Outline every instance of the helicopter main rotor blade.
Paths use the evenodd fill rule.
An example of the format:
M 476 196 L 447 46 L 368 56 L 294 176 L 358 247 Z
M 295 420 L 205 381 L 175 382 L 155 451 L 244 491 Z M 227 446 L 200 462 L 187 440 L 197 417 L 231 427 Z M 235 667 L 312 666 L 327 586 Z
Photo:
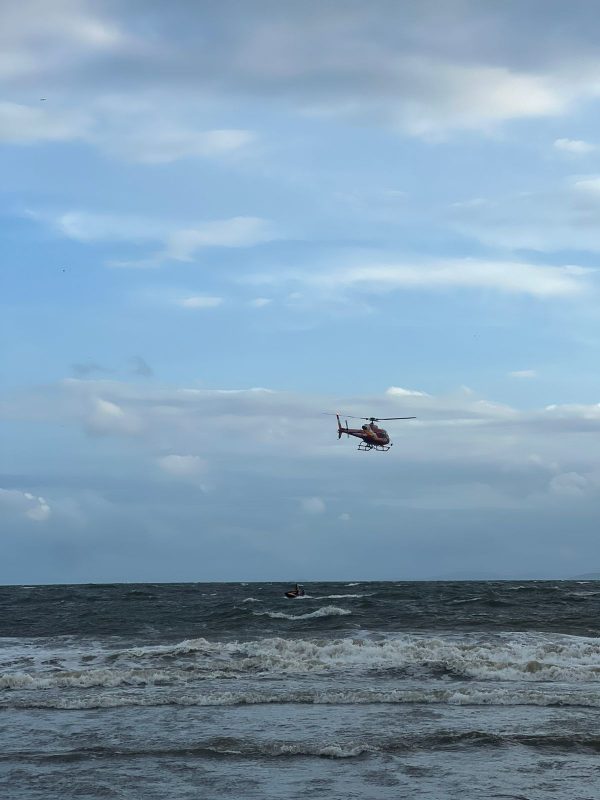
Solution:
M 380 421 L 399 420 L 416 419 L 416 416 L 404 417 L 385 418 L 365 417 L 360 417 L 348 415 L 348 418 L 365 420 L 368 421 Z

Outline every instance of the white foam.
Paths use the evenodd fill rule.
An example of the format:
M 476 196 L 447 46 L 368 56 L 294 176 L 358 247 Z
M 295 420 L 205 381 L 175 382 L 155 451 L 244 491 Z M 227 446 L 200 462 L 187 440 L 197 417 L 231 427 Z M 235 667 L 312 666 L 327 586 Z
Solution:
M 469 598 L 452 600 L 448 601 L 450 605 L 451 604 L 463 604 L 467 603 L 476 602 L 482 599 L 482 596 L 477 596 Z
M 328 705 L 408 704 L 474 706 L 498 706 L 581 707 L 600 708 L 600 695 L 594 690 L 585 692 L 564 690 L 553 691 L 548 688 L 500 688 L 484 689 L 474 686 L 462 685 L 448 688 L 372 690 L 364 689 L 285 691 L 278 692 L 240 691 L 203 692 L 182 694 L 152 694 L 132 691 L 123 693 L 98 693 L 87 695 L 21 695 L 0 697 L 0 708 L 50 708 L 68 710 L 131 707 L 189 706 L 214 706 L 289 704 Z
M 25 672 L 0 673 L 0 689 L 26 691 L 79 688 L 114 688 L 124 686 L 164 686 L 192 682 L 200 677 L 205 679 L 226 678 L 231 677 L 231 672 L 226 670 L 215 670 L 198 675 L 194 670 L 165 670 L 149 668 L 145 669 L 125 669 L 119 670 L 106 668 L 75 671 L 62 671 L 33 674 Z
M 589 683 L 600 684 L 600 639 L 554 634 L 515 633 L 490 635 L 484 634 L 395 635 L 384 638 L 373 638 L 357 634 L 352 638 L 289 638 L 271 637 L 239 642 L 210 642 L 203 638 L 185 640 L 175 644 L 102 651 L 92 642 L 87 650 L 82 642 L 73 643 L 72 653 L 63 641 L 54 654 L 47 644 L 37 651 L 36 657 L 5 662 L 0 669 L 0 689 L 23 691 L 70 688 L 177 685 L 212 677 L 234 678 L 250 674 L 276 675 L 339 672 L 345 675 L 375 671 L 391 674 L 399 670 L 415 676 L 447 673 L 457 679 L 464 678 L 485 681 Z M 349 610 L 335 606 L 325 606 L 312 612 L 295 616 L 275 611 L 251 611 L 254 614 L 303 622 L 315 618 L 351 614 Z
M 318 599 L 336 599 L 355 598 L 359 598 L 372 596 L 372 593 L 367 593 L 363 594 L 334 594 L 322 596 L 318 596 Z
M 309 619 L 321 617 L 350 615 L 352 611 L 334 606 L 325 606 L 314 611 L 298 615 L 290 615 L 283 612 L 266 611 L 262 612 L 252 612 L 256 615 L 261 616 L 267 616 L 274 619 L 281 619 L 294 620 Z
M 316 640 L 275 638 L 243 643 L 231 643 L 224 646 L 231 652 L 251 658 L 255 669 L 260 663 L 270 670 L 304 672 L 342 668 L 387 670 L 414 667 L 446 671 L 454 675 L 483 680 L 534 681 L 600 681 L 600 639 L 554 635 L 506 634 L 490 640 L 464 635 L 461 639 L 407 635 L 376 641 L 361 639 Z M 335 613 L 349 613 L 343 609 L 339 609 Z M 333 612 L 320 609 L 321 614 Z M 253 612 L 271 614 L 276 612 Z

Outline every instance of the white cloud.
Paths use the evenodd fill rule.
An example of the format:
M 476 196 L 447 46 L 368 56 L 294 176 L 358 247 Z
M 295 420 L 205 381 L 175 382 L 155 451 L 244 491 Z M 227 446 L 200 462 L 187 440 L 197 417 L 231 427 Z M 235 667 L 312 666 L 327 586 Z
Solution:
M 223 303 L 223 298 L 212 296 L 191 296 L 178 301 L 178 304 L 185 308 L 204 309 L 217 307 Z
M 58 216 L 53 222 L 60 232 L 68 238 L 85 243 L 98 242 L 136 242 L 159 241 L 169 236 L 169 226 L 160 221 L 131 215 L 111 215 L 91 213 L 79 211 L 70 211 Z M 34 213 L 30 216 L 43 219 L 43 216 Z
M 125 261 L 112 259 L 108 265 L 116 267 L 157 267 L 166 261 L 193 261 L 199 250 L 206 247 L 245 248 L 273 240 L 277 236 L 269 220 L 255 217 L 238 217 L 206 221 L 183 227 L 180 223 L 124 214 L 116 215 L 92 213 L 81 211 L 70 211 L 54 216 L 41 212 L 28 210 L 27 216 L 37 221 L 49 223 L 65 237 L 84 243 L 111 242 L 118 243 L 123 242 L 135 244 L 158 243 L 163 248 L 145 258 Z
M 186 479 L 194 479 L 205 474 L 207 467 L 207 462 L 199 456 L 191 455 L 170 454 L 166 456 L 161 457 L 157 460 L 161 469 L 173 476 Z
M 345 522 L 350 520 L 351 516 L 348 512 L 344 512 L 339 515 L 338 519 Z
M 194 227 L 176 231 L 167 238 L 165 251 L 160 255 L 163 260 L 191 261 L 198 250 L 204 247 L 249 247 L 273 239 L 274 235 L 270 223 L 263 219 L 254 217 L 235 217 L 229 219 L 208 221 Z
M 513 378 L 522 379 L 528 379 L 537 377 L 537 373 L 535 370 L 528 369 L 524 370 L 518 370 L 509 372 L 509 376 Z
M 559 138 L 554 141 L 554 147 L 559 150 L 576 155 L 584 155 L 595 150 L 596 146 L 582 140 L 573 140 L 566 138 Z
M 51 514 L 51 508 L 44 498 L 30 493 L 17 490 L 0 489 L 0 509 L 7 511 L 37 522 L 43 522 L 47 520 Z
M 223 158 L 246 150 L 256 139 L 255 132 L 243 129 L 205 129 L 177 121 L 177 108 L 169 112 L 174 116 L 166 123 L 153 105 L 141 110 L 132 102 L 133 108 L 126 108 L 124 103 L 114 104 L 83 102 L 71 107 L 68 102 L 51 99 L 51 102 L 41 101 L 29 105 L 6 101 L 0 102 L 0 142 L 16 145 L 28 145 L 44 142 L 82 142 L 95 146 L 109 156 L 144 164 L 167 164 L 184 158 Z
M 271 299 L 262 297 L 258 297 L 250 301 L 249 305 L 255 308 L 262 308 L 270 304 L 272 301 Z
M 560 250 L 600 252 L 600 232 L 597 221 L 600 210 L 600 179 L 597 174 L 574 176 L 549 189 L 536 192 L 524 192 L 492 200 L 471 208 L 455 206 L 451 209 L 447 222 L 455 229 L 489 246 L 506 248 L 510 250 L 527 249 L 548 252 Z
M 76 71 L 78 62 L 95 57 L 106 57 L 136 46 L 132 38 L 125 34 L 118 23 L 94 11 L 87 0 L 52 0 L 52 14 L 48 14 L 48 4 L 43 0 L 25 0 L 17 5 L 0 3 L 0 76 L 6 83 L 31 80 L 41 83 L 36 79 L 46 74 L 55 77 L 62 72 L 67 73 L 72 69 Z
M 86 426 L 89 432 L 99 435 L 117 435 L 121 434 L 132 435 L 140 433 L 142 426 L 139 417 L 134 413 L 124 409 L 115 402 L 93 396 L 91 400 L 91 408 L 85 419 Z
M 418 90 L 414 93 L 409 90 L 405 102 L 400 101 L 397 113 L 399 126 L 415 135 L 432 135 L 454 128 L 487 130 L 495 124 L 512 119 L 557 115 L 565 112 L 569 102 L 569 93 L 565 92 L 548 76 L 519 72 L 506 67 L 493 67 L 480 64 L 463 65 L 430 58 L 413 58 L 399 62 L 401 81 L 408 83 L 411 79 Z
M 242 150 L 255 140 L 255 135 L 252 131 L 239 129 L 224 129 L 206 130 L 189 128 L 174 121 L 167 123 L 161 122 L 152 115 L 147 115 L 146 123 L 142 125 L 137 114 L 124 130 L 122 125 L 115 130 L 105 124 L 101 117 L 96 119 L 96 131 L 87 137 L 88 141 L 98 144 L 105 152 L 127 160 L 148 164 L 166 164 L 185 158 L 207 158 L 223 156 Z
M 44 108 L 22 105 L 10 102 L 0 102 L 0 142 L 8 144 L 30 144 L 43 141 L 67 141 L 85 138 L 90 123 L 88 118 L 83 114 L 71 111 L 60 111 L 51 113 Z
M 290 274 L 278 274 L 254 276 L 251 280 L 257 283 L 277 283 L 287 280 L 305 284 L 320 291 L 337 293 L 342 289 L 355 289 L 372 294 L 411 289 L 438 290 L 445 288 L 456 288 L 490 290 L 513 294 L 523 294 L 541 298 L 572 296 L 580 294 L 585 288 L 585 277 L 594 271 L 574 265 L 555 267 L 515 261 L 499 261 L 471 258 L 438 260 L 429 262 L 373 264 Z
M 312 497 L 304 498 L 301 503 L 302 508 L 305 513 L 312 515 L 318 515 L 324 513 L 326 508 L 325 503 L 321 497 Z
M 391 386 L 386 390 L 386 394 L 391 396 L 414 397 L 429 397 L 430 395 L 425 392 L 420 391 L 416 390 L 406 389 L 401 387 Z
M 206 484 L 206 476 L 208 472 L 208 462 L 199 456 L 193 455 L 170 454 L 157 459 L 157 463 L 160 469 L 172 478 L 183 481 L 196 487 L 205 492 L 209 491 L 210 487 Z

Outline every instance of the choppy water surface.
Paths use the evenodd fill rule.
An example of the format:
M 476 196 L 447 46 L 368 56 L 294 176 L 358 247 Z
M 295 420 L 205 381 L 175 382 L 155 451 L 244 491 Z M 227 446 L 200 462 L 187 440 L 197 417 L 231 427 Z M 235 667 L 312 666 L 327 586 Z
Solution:
M 600 794 L 600 582 L 361 583 L 307 584 L 307 597 L 287 601 L 282 584 L 104 585 L 0 588 L 0 781 L 4 798 L 27 800 L 86 798 L 275 798 L 308 796 L 312 798 L 507 798 L 591 800 Z

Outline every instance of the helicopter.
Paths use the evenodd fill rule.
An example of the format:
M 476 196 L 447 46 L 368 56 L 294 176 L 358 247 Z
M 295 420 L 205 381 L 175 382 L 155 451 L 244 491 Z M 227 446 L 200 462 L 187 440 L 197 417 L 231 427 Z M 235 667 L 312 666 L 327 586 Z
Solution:
M 345 421 L 345 427 L 342 426 L 339 414 L 335 414 L 338 424 L 338 438 L 339 440 L 344 432 L 348 437 L 352 436 L 361 439 L 357 449 L 361 451 L 369 451 L 374 449 L 381 452 L 388 452 L 392 445 L 389 436 L 385 430 L 378 427 L 375 423 L 381 421 L 417 419 L 413 416 L 409 417 L 382 418 L 368 417 L 350 417 L 348 418 L 365 420 L 368 424 L 362 425 L 360 429 L 349 429 L 347 418 Z

